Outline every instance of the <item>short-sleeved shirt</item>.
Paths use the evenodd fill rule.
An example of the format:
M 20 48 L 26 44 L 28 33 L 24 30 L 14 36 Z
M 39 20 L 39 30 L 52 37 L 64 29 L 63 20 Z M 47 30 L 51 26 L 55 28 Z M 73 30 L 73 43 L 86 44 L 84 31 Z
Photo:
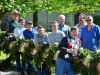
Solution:
M 30 31 L 27 29 L 23 31 L 23 33 L 25 40 L 30 39 L 34 39 L 35 34 L 37 34 L 37 28 L 33 28 L 32 31 Z
M 26 28 L 23 27 L 23 28 L 18 27 L 14 29 L 14 36 L 16 36 L 20 38 L 21 40 L 23 38 L 24 40 L 23 32 Z
M 7 33 L 13 33 L 15 28 L 19 26 L 19 23 L 14 22 L 14 20 L 12 20 L 8 22 L 7 27 L 7 31 L 6 29 Z
M 37 44 L 42 44 L 43 42 L 47 42 L 47 39 L 48 35 L 47 34 L 43 34 L 43 37 L 39 37 L 39 35 L 37 33 L 34 37 L 34 43 Z
M 51 32 L 48 36 L 48 42 L 53 43 L 51 44 L 56 43 L 60 43 L 61 40 L 64 36 L 65 38 L 65 36 L 64 32 L 58 30 L 57 33 Z
M 62 25 L 59 24 L 58 30 L 63 31 L 64 32 L 66 36 L 70 36 L 70 27 L 67 25 L 62 26 Z
M 98 42 L 100 38 L 100 27 L 94 24 L 93 24 L 91 29 L 90 30 L 89 32 L 88 30 L 88 26 L 86 26 L 82 29 L 81 34 L 80 40 L 82 41 L 82 47 L 90 50 L 91 51 L 96 51 L 98 48 L 99 43 Z
M 81 26 L 79 22 L 78 24 L 75 25 L 79 28 L 79 32 L 78 36 L 80 39 L 82 28 L 84 27 L 88 24 L 85 23 L 85 24 Z

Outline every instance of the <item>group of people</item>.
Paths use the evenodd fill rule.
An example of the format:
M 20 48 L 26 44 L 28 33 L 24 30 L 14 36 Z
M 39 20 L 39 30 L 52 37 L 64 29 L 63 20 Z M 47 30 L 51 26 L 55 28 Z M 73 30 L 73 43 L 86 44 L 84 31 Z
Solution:
M 56 43 L 58 43 L 58 50 L 60 51 L 58 55 L 57 59 L 55 63 L 55 69 L 56 67 L 55 75 L 75 75 L 74 71 L 73 70 L 71 65 L 73 61 L 73 58 L 76 54 L 77 56 L 77 48 L 73 46 L 78 45 L 76 46 L 86 48 L 88 49 L 95 52 L 100 46 L 100 27 L 93 23 L 93 17 L 89 15 L 89 16 L 84 15 L 86 14 L 81 13 L 79 16 L 79 23 L 77 25 L 70 28 L 70 26 L 66 25 L 65 24 L 65 16 L 63 15 L 59 15 L 58 18 L 58 23 L 57 21 L 53 21 L 52 24 L 52 32 L 48 34 L 46 32 L 44 27 L 43 26 L 33 27 L 33 25 L 32 21 L 28 21 L 27 24 L 27 28 L 23 27 L 25 26 L 25 19 L 19 19 L 19 15 L 20 15 L 17 11 L 13 11 L 11 14 L 12 20 L 7 23 L 6 31 L 8 36 L 13 37 L 17 40 L 22 38 L 25 39 L 28 43 L 29 39 L 33 39 L 34 40 L 34 44 L 37 49 L 43 42 L 47 42 L 50 45 Z M 20 56 L 21 53 L 20 52 L 16 53 L 18 54 L 16 60 L 18 75 L 35 75 L 35 74 L 36 68 L 35 70 L 33 63 L 32 65 L 31 59 L 28 63 L 28 68 L 26 73 L 26 64 L 25 59 L 24 61 L 22 57 L 22 63 L 19 61 L 21 61 Z M 50 68 L 48 72 L 47 70 L 46 72 L 46 68 L 49 67 L 44 63 L 43 63 L 41 73 L 37 73 L 36 75 L 51 75 Z

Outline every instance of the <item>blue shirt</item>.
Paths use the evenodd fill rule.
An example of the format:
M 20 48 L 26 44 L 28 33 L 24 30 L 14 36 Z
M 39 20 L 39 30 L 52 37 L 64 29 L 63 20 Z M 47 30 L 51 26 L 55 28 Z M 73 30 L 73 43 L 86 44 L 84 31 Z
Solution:
M 66 36 L 70 36 L 70 27 L 67 25 L 61 26 L 63 25 L 59 25 L 58 30 L 63 31 L 64 32 Z
M 30 39 L 34 39 L 34 35 L 37 34 L 37 27 L 36 27 L 31 30 L 33 31 L 30 31 L 27 29 L 23 31 L 23 33 L 25 40 Z
M 47 34 L 43 34 L 43 37 L 39 37 L 39 35 L 37 33 L 34 37 L 34 43 L 37 44 L 43 44 L 41 43 L 46 42 L 47 44 L 47 39 L 48 35 Z
M 93 24 L 91 29 L 90 30 L 89 32 L 88 30 L 88 26 L 85 26 L 82 30 L 80 39 L 82 42 L 82 47 L 90 50 L 90 51 L 94 51 L 95 52 L 98 48 L 99 43 L 98 42 L 100 38 L 100 30 L 99 26 L 98 26 L 94 24 Z

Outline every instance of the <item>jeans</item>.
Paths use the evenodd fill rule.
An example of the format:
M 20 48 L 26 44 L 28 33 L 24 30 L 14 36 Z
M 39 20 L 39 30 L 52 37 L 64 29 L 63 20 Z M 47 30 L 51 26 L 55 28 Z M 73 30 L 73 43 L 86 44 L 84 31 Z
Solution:
M 55 75 L 66 75 L 64 74 L 69 75 L 75 75 L 71 65 L 71 63 L 59 58 L 57 58 L 56 63 L 56 71 Z
M 35 68 L 32 63 L 32 61 L 29 61 L 28 64 L 28 70 L 27 68 L 28 75 L 32 74 L 31 73 L 35 72 Z
M 21 53 L 19 52 L 17 52 L 16 57 L 17 70 L 19 72 L 25 72 L 26 70 L 26 66 L 25 59 L 24 61 L 22 57 L 22 62 L 20 58 Z
M 51 72 L 50 67 L 47 66 L 45 62 L 44 62 L 41 67 L 37 70 L 37 73 L 41 75 L 51 75 Z

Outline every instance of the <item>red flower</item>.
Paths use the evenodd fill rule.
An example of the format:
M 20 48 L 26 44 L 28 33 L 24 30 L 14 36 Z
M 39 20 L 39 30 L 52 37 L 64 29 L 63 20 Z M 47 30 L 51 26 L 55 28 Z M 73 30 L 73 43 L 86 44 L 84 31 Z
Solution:
M 29 47 L 25 45 L 24 48 L 25 48 Z
M 88 62 L 87 68 L 91 68 L 90 64 Z
M 77 60 L 80 58 L 77 56 L 75 56 L 74 59 Z
M 37 53 L 39 50 L 36 50 Z
M 4 40 L 1 44 L 1 45 L 5 44 L 5 42 Z
M 70 48 L 72 48 L 72 44 L 71 43 L 67 43 L 67 47 Z
M 15 46 L 15 44 L 12 44 L 12 46 Z
M 46 53 L 47 57 L 50 53 L 48 52 Z

